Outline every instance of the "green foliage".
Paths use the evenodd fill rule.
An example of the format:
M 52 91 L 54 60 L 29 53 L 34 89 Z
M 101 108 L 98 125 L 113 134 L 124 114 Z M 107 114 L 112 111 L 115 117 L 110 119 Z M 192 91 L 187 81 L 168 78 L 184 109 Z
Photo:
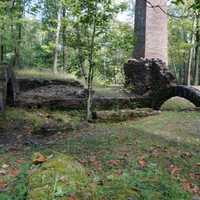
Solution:
M 77 125 L 80 121 L 80 115 L 75 115 L 74 113 L 70 113 L 70 114 L 65 111 L 60 111 L 40 110 L 35 110 L 33 109 L 30 113 L 28 110 L 22 109 L 18 109 L 8 108 L 6 112 L 4 114 L 0 114 L 0 127 L 2 130 L 6 130 L 13 126 L 21 126 L 21 130 L 26 125 L 31 133 L 35 133 L 36 134 L 40 133 L 41 128 L 47 123 L 49 123 L 49 120 L 54 122 L 58 130 L 61 129 L 65 129 L 66 126 L 68 130 L 69 129 L 73 129 L 72 128 L 77 126 Z
M 25 200 L 27 196 L 28 190 L 28 186 L 27 188 L 28 182 L 28 171 L 30 167 L 30 165 L 28 164 L 24 164 L 23 166 L 22 164 L 21 171 L 22 171 L 19 176 L 18 175 L 15 183 L 15 186 L 12 192 L 13 192 L 12 197 L 13 195 L 12 200 Z
M 190 17 L 177 19 L 178 18 L 173 18 L 169 18 L 169 27 L 168 25 L 169 31 L 169 64 L 171 72 L 173 72 L 176 76 L 178 83 L 183 84 L 187 83 L 186 79 L 187 75 L 189 58 L 190 54 L 190 50 L 192 46 L 191 43 L 193 31 L 193 26 L 192 28 L 193 23 L 192 19 Z M 188 5 L 189 4 L 185 5 L 182 5 L 178 7 L 176 7 L 172 5 L 169 7 L 171 13 L 181 16 L 190 15 L 193 13 L 191 10 L 187 9 Z
M 196 0 L 192 1 L 192 2 L 190 6 L 190 8 L 194 9 L 195 10 L 200 10 L 200 4 L 199 0 Z M 185 0 L 173 0 L 172 2 L 177 5 L 181 4 L 185 4 L 188 2 Z
M 27 163 L 28 164 L 23 164 L 20 169 L 21 172 L 12 183 L 8 191 L 3 193 L 0 193 L 0 199 L 3 200 L 26 200 L 27 195 L 28 191 L 28 186 L 27 188 L 28 182 L 28 171 L 30 167 L 31 166 Z
M 16 57 L 18 57 L 21 64 L 16 67 L 33 68 L 52 68 L 55 46 L 55 38 L 57 22 L 58 4 L 51 0 L 21 0 L 15 2 L 12 6 L 7 2 L 1 2 L 0 7 L 2 11 L 0 15 L 0 43 L 4 48 L 4 61 L 12 64 L 16 62 Z M 99 81 L 121 83 L 122 77 L 121 67 L 127 58 L 131 56 L 133 45 L 133 31 L 131 26 L 115 20 L 116 14 L 127 9 L 127 3 L 117 3 L 111 0 L 104 0 L 102 1 L 97 1 L 96 30 L 94 47 L 96 70 L 95 74 Z M 62 22 L 59 45 L 59 52 L 58 69 L 63 68 L 67 73 L 71 73 L 82 78 L 82 72 L 80 68 L 80 63 L 84 66 L 86 74 L 88 70 L 88 58 L 91 47 L 91 39 L 95 0 L 80 1 L 62 0 L 60 2 L 62 6 Z M 66 54 L 64 58 L 64 48 Z M 65 60 L 66 65 L 63 64 Z M 115 71 L 114 75 L 111 73 Z

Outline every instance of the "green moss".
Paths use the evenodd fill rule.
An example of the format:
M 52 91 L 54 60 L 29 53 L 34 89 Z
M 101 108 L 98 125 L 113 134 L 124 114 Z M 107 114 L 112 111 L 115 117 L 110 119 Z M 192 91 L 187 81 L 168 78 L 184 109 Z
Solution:
M 45 109 L 47 110 L 41 109 L 32 109 L 12 108 L 7 108 L 6 112 L 2 114 L 0 114 L 0 129 L 1 129 L 5 130 L 1 132 L 6 132 L 6 130 L 10 130 L 16 126 L 21 128 L 25 127 L 29 128 L 30 132 L 35 133 L 41 132 L 40 131 L 41 127 L 45 124 L 53 124 L 51 123 L 52 121 L 55 125 L 55 129 L 62 130 L 66 129 L 64 128 L 70 129 L 77 126 L 78 123 L 79 125 L 80 119 L 80 115 L 76 113 L 76 116 L 72 111 L 71 113 L 64 111 L 56 111 Z
M 90 180 L 87 174 L 85 169 L 77 162 L 70 157 L 65 155 L 59 155 L 43 164 L 42 166 L 31 174 L 29 178 L 29 189 L 28 200 L 35 200 L 62 199 L 63 197 L 67 197 L 71 194 L 75 194 L 79 195 L 82 190 L 87 190 Z
M 200 142 L 199 135 L 198 127 L 200 114 L 199 112 L 174 112 L 170 111 L 168 112 L 163 112 L 158 116 L 154 116 L 143 119 L 142 119 L 130 126 L 132 126 L 138 130 L 144 132 L 148 132 L 154 135 L 157 135 L 162 137 L 168 140 L 172 140 L 178 142 L 182 142 L 190 144 L 197 144 Z
M 12 125 L 16 124 L 24 126 L 22 125 L 26 124 L 31 126 L 34 128 L 40 127 L 45 121 L 45 117 L 41 115 L 42 114 L 38 111 L 36 111 L 30 110 L 30 111 L 18 108 L 8 108 L 5 113 L 0 115 L 0 124 L 2 125 L 1 127 L 6 129 Z
M 58 73 L 56 76 L 51 70 L 47 70 L 43 71 L 45 70 L 30 69 L 26 70 L 28 69 L 20 69 L 22 70 L 17 70 L 16 73 L 18 77 L 35 78 L 52 79 L 64 80 L 65 79 L 76 79 L 74 78 L 76 77 L 71 74 L 70 75 L 65 73 Z
M 179 97 L 175 97 L 173 98 L 172 98 L 165 102 L 162 107 L 162 110 L 166 110 L 177 111 L 188 109 L 195 108 L 195 105 L 189 101 L 185 99 Z

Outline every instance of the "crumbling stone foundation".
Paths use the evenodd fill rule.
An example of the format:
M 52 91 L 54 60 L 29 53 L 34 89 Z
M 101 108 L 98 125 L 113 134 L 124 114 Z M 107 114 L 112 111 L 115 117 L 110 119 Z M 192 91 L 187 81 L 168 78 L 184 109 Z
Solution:
M 131 59 L 124 65 L 125 79 L 125 86 L 130 89 L 133 93 L 143 96 L 152 96 L 159 92 L 160 90 L 164 90 L 170 87 L 175 86 L 176 86 L 176 80 L 173 74 L 171 73 L 170 72 L 165 63 L 158 59 L 141 59 L 137 60 L 135 59 Z

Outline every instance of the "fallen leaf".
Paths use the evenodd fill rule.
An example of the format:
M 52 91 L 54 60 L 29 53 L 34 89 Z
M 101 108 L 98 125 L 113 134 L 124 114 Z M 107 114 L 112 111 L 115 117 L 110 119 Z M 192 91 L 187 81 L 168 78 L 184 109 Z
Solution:
M 189 173 L 190 177 L 196 180 L 200 180 L 200 173 L 190 173 L 190 175 Z
M 159 148 L 155 148 L 150 151 L 150 152 L 152 156 L 157 157 L 160 155 L 161 151 L 161 149 Z
M 15 177 L 19 175 L 20 171 L 21 170 L 14 168 L 16 169 L 12 169 L 10 172 L 10 176 Z
M 118 170 L 116 173 L 117 176 L 122 176 L 123 175 L 123 171 L 122 170 Z
M 87 163 L 87 161 L 85 160 L 79 160 L 79 163 L 83 165 L 86 165 Z
M 91 164 L 94 166 L 97 171 L 101 171 L 102 169 L 102 167 L 100 161 L 97 160 L 95 156 L 92 156 L 90 159 Z
M 20 159 L 16 160 L 17 165 L 18 164 L 22 164 L 26 162 L 22 159 Z
M 200 194 L 200 188 L 199 187 L 195 185 L 191 182 L 187 180 L 183 180 L 182 184 L 185 191 L 190 192 L 194 194 Z
M 171 174 L 171 175 L 175 176 L 179 175 L 181 169 L 174 165 L 170 165 L 169 169 Z
M 8 172 L 4 169 L 3 169 L 1 170 L 0 171 L 0 175 L 6 175 L 7 173 Z
M 40 153 L 36 153 L 34 156 L 34 158 L 32 162 L 34 163 L 32 164 L 36 164 L 35 165 L 43 163 L 47 161 L 46 155 L 45 157 L 44 155 Z
M 6 188 L 7 187 L 7 183 L 4 181 L 0 179 L 0 190 L 2 190 Z
M 109 164 L 107 165 L 113 166 L 117 166 L 121 163 L 120 162 L 119 160 L 111 160 L 107 162 Z
M 200 167 L 200 163 L 196 163 L 196 166 L 199 167 Z
M 79 200 L 74 196 L 72 196 L 67 199 L 69 200 Z
M 143 156 L 138 160 L 138 162 L 141 168 L 143 168 L 147 166 L 147 162 Z
M 7 169 L 9 166 L 10 165 L 4 164 L 2 166 L 3 169 Z

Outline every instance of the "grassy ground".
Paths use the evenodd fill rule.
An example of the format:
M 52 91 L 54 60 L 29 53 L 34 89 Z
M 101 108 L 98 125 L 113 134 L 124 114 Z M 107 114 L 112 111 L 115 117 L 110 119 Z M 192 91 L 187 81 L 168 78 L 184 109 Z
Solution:
M 35 200 L 74 200 L 78 199 L 105 200 L 130 200 L 134 199 L 143 200 L 190 200 L 195 195 L 200 195 L 200 113 L 196 111 L 176 111 L 164 111 L 160 115 L 145 118 L 134 121 L 129 121 L 121 123 L 100 123 L 87 125 L 83 125 L 78 129 L 74 129 L 71 131 L 65 131 L 57 135 L 37 138 L 37 144 L 28 144 L 18 148 L 14 144 L 10 146 L 1 145 L 0 150 L 0 192 L 0 200 L 20 200 L 24 199 Z M 67 122 L 80 122 L 81 115 L 77 113 L 68 113 L 55 111 L 38 111 L 14 110 L 12 109 L 7 111 L 7 118 L 0 117 L 2 123 L 7 125 L 7 131 L 11 115 L 12 117 L 12 123 L 19 121 L 23 118 L 26 123 L 22 123 L 21 126 L 27 126 L 29 123 L 29 130 L 33 128 L 35 123 L 39 127 L 44 114 L 53 115 L 55 119 L 68 116 Z M 49 159 L 44 164 L 36 166 L 32 164 L 32 158 L 35 152 L 40 152 Z M 10 138 L 16 130 L 16 126 L 11 126 Z M 29 194 L 49 194 L 43 197 L 39 196 L 34 197 Z M 66 166 L 72 170 L 70 174 L 65 172 Z M 176 99 L 176 104 L 182 104 L 182 101 L 177 103 Z M 79 178 L 74 174 L 80 174 Z M 60 139 L 55 140 L 56 136 Z M 169 109 L 171 104 L 166 108 Z M 3 130 L 5 133 L 5 126 Z
M 35 78 L 52 79 L 59 79 L 57 80 L 62 79 L 60 80 L 67 79 L 76 79 L 74 75 L 70 74 L 67 74 L 63 72 L 63 73 L 54 74 L 51 70 L 48 69 L 44 70 L 46 69 L 41 70 L 33 69 L 20 69 L 16 71 L 16 73 L 17 77 L 21 77 L 24 78 L 22 77 L 31 78 Z
M 20 78 L 38 78 L 50 80 L 55 79 L 61 80 L 70 79 L 78 80 L 81 83 L 86 87 L 87 87 L 85 81 L 82 77 L 77 78 L 77 77 L 75 74 L 71 73 L 66 73 L 61 71 L 56 74 L 54 74 L 52 70 L 48 69 L 35 69 L 31 68 L 29 69 L 20 69 L 16 70 L 16 76 Z M 97 79 L 96 78 L 93 82 L 94 90 L 96 90 L 98 95 L 99 91 L 101 95 L 112 95 L 116 96 L 116 87 L 119 92 L 121 91 L 119 89 L 121 85 L 119 86 L 117 86 L 109 85 L 109 88 L 107 83 L 105 81 Z

